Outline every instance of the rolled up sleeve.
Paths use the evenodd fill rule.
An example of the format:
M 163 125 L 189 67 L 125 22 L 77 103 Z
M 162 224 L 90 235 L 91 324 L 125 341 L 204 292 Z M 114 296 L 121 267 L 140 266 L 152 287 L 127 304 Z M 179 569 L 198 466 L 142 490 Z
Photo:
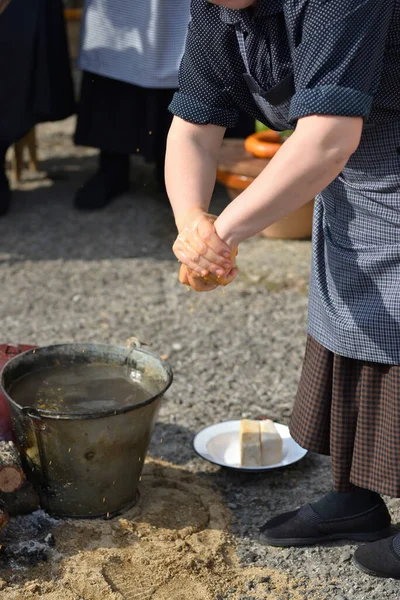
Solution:
M 184 55 L 181 63 L 179 77 L 179 91 L 175 93 L 169 109 L 173 114 L 187 121 L 198 124 L 213 124 L 225 127 L 234 127 L 238 119 L 238 110 L 232 103 L 230 95 L 225 88 L 222 78 L 217 71 L 217 64 L 211 61 L 204 46 L 193 25 L 190 25 Z
M 386 43 L 396 0 L 303 0 L 304 7 L 297 33 L 298 44 L 294 51 L 294 75 L 296 92 L 291 101 L 290 118 L 293 122 L 305 116 L 316 114 L 362 117 L 367 118 L 371 110 L 375 93 L 378 87 L 383 64 Z

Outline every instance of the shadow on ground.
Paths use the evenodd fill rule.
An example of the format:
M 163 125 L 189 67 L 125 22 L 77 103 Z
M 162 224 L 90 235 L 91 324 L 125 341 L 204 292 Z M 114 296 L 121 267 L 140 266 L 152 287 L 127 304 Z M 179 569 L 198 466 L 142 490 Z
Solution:
M 166 194 L 159 189 L 155 180 L 153 166 L 133 157 L 131 164 L 132 189 L 101 211 L 81 213 L 73 208 L 73 195 L 95 170 L 97 161 L 94 156 L 73 157 L 67 156 L 42 161 L 40 165 L 41 171 L 36 174 L 25 173 L 24 178 L 14 191 L 10 213 L 0 220 L 0 260 L 22 261 L 27 259 L 35 261 L 48 260 L 94 260 L 141 257 L 145 256 L 160 260 L 175 261 L 171 248 L 176 235 L 176 230 L 171 208 Z M 220 212 L 225 204 L 224 194 L 219 194 L 217 202 L 213 204 L 213 211 Z
M 232 510 L 236 520 L 234 531 L 239 537 L 248 536 L 260 540 L 258 529 L 265 521 L 281 512 L 291 510 L 324 494 L 331 488 L 329 458 L 310 453 L 304 459 L 290 466 L 261 473 L 248 473 L 213 465 L 198 457 L 193 448 L 193 441 L 196 433 L 180 425 L 159 422 L 155 427 L 149 452 L 150 457 L 164 460 L 182 467 L 191 464 L 195 461 L 196 473 L 217 488 L 224 498 L 228 507 Z

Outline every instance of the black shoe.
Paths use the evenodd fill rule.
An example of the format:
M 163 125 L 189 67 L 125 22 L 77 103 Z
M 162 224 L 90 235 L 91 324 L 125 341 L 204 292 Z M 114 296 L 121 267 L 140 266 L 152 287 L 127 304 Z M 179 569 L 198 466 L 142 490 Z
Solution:
M 375 541 L 392 535 L 391 519 L 385 503 L 380 499 L 377 505 L 370 509 L 350 517 L 331 519 L 324 519 L 318 515 L 309 503 L 297 510 L 279 515 L 266 523 L 261 529 L 262 538 L 268 545 L 286 547 L 318 544 L 334 540 Z
M 5 215 L 8 211 L 11 203 L 11 199 L 12 195 L 7 177 L 5 173 L 1 173 L 0 176 L 0 217 Z
M 400 534 L 372 543 L 368 544 L 357 549 L 353 557 L 353 562 L 357 568 L 370 575 L 383 578 L 391 578 L 400 580 Z
M 74 202 L 75 209 L 84 210 L 96 210 L 104 208 L 109 204 L 118 196 L 129 190 L 129 155 L 121 155 L 101 152 L 100 159 L 99 170 L 77 191 Z

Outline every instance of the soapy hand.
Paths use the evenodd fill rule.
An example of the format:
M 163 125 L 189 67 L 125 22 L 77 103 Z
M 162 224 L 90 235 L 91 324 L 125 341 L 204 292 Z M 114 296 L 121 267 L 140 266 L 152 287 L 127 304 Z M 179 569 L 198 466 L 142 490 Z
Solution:
M 179 270 L 179 281 L 184 285 L 189 286 L 198 292 L 212 291 L 218 287 L 218 284 L 213 282 L 208 282 L 203 278 L 195 273 L 195 272 L 190 270 L 186 265 L 182 264 Z
M 179 279 L 180 283 L 192 287 L 195 291 L 200 292 L 211 291 L 220 286 L 226 286 L 234 280 L 238 273 L 238 269 L 235 267 L 226 275 L 220 278 L 210 275 L 203 277 L 200 276 L 183 264 L 180 268 L 179 273 Z
M 232 251 L 227 244 L 220 239 L 215 230 L 214 223 L 217 217 L 206 213 L 200 209 L 195 209 L 186 214 L 179 228 L 179 234 L 173 246 L 173 250 L 177 258 L 192 271 L 201 277 L 214 276 L 220 279 L 230 273 L 234 265 L 234 257 L 232 261 Z

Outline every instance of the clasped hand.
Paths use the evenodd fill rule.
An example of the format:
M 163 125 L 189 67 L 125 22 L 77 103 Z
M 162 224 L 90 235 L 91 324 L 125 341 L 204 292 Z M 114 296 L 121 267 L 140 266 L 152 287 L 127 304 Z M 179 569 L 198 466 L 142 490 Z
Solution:
M 225 286 L 232 282 L 239 270 L 235 267 L 235 257 L 237 253 L 237 248 L 231 250 L 227 244 L 220 239 L 215 230 L 214 223 L 217 217 L 196 209 L 188 213 L 179 229 L 179 234 L 173 246 L 174 255 L 182 262 L 179 274 L 179 282 L 190 286 L 197 291 L 210 291 L 221 285 Z

